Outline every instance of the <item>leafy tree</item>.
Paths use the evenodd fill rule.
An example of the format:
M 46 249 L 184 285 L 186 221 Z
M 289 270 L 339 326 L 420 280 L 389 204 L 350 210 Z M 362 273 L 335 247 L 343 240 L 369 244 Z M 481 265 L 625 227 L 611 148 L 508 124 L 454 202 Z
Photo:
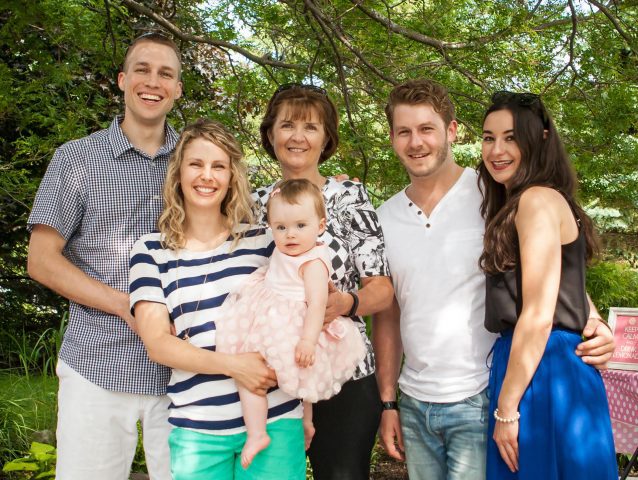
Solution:
M 5 0 L 0 8 L 0 222 L 0 316 L 19 323 L 26 318 L 35 331 L 45 322 L 55 326 L 65 303 L 25 278 L 25 255 L 28 235 L 24 226 L 37 186 L 56 146 L 106 126 L 123 107 L 115 79 L 127 43 L 144 31 L 161 30 L 175 37 L 184 54 L 184 94 L 170 120 L 178 128 L 200 116 L 214 117 L 233 127 L 244 144 L 257 184 L 278 176 L 278 168 L 260 149 L 256 130 L 267 101 L 277 85 L 288 82 L 311 82 L 325 87 L 341 113 L 341 144 L 338 155 L 321 167 L 328 174 L 344 171 L 365 181 L 377 204 L 405 185 L 407 178 L 390 149 L 383 107 L 390 87 L 408 78 L 429 77 L 448 85 L 462 126 L 455 154 L 464 166 L 477 163 L 481 117 L 492 92 L 501 89 L 541 92 L 562 132 L 580 178 L 582 201 L 607 215 L 605 226 L 636 233 L 638 197 L 638 7 L 637 2 L 489 0 L 410 0 L 217 0 L 208 2 L 182 0 Z

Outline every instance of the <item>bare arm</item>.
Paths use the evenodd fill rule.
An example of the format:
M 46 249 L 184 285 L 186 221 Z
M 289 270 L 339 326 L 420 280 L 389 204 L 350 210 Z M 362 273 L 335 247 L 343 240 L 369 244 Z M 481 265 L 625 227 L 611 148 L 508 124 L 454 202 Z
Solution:
M 168 310 L 164 304 L 145 301 L 140 301 L 135 304 L 135 312 L 140 336 L 147 350 L 150 360 L 174 368 L 197 373 L 210 374 L 222 374 L 232 377 L 251 391 L 264 396 L 268 389 L 276 384 L 276 378 L 273 371 L 267 367 L 264 359 L 257 353 L 250 353 L 234 355 L 206 350 L 195 346 L 186 341 L 174 336 L 171 332 Z
M 498 400 L 499 416 L 505 418 L 514 418 L 518 409 L 519 403 L 536 370 L 544 352 L 552 327 L 560 283 L 561 267 L 561 210 L 568 208 L 565 201 L 559 193 L 543 187 L 532 187 L 522 195 L 516 217 L 516 226 L 520 246 L 522 277 L 522 290 L 523 306 L 514 331 L 506 373 Z M 494 439 L 505 462 L 512 471 L 518 470 L 518 422 L 509 423 L 495 422 Z
M 400 333 L 400 309 L 397 301 L 395 297 L 390 307 L 373 315 L 372 330 L 372 339 L 376 360 L 376 375 L 382 401 L 396 401 L 397 384 L 403 351 Z M 383 410 L 379 431 L 379 439 L 382 446 L 391 457 L 400 460 L 404 460 L 404 448 L 399 417 L 397 410 Z
M 375 276 L 373 277 L 365 277 L 361 279 L 362 288 L 357 293 L 359 300 L 359 305 L 357 309 L 356 314 L 361 316 L 368 315 L 381 311 L 390 307 L 394 294 L 393 288 L 390 277 L 384 276 Z M 326 309 L 324 322 L 328 322 L 340 315 L 347 315 L 352 307 L 354 301 L 351 295 L 346 292 L 339 291 L 333 287 L 330 292 Z
M 127 293 L 115 289 L 90 277 L 66 259 L 62 252 L 67 242 L 58 231 L 48 225 L 36 224 L 33 229 L 30 239 L 28 254 L 28 273 L 35 280 L 71 301 L 84 305 L 118 316 L 127 322 L 132 331 L 136 331 L 135 320 L 129 312 L 129 297 Z
M 327 268 L 322 260 L 316 259 L 308 262 L 302 265 L 300 274 L 302 275 L 304 284 L 307 309 L 301 338 L 298 343 L 295 352 L 295 360 L 302 367 L 308 367 L 314 363 L 315 356 L 315 349 L 319 335 L 323 326 L 324 315 L 328 298 L 328 285 L 329 277 Z

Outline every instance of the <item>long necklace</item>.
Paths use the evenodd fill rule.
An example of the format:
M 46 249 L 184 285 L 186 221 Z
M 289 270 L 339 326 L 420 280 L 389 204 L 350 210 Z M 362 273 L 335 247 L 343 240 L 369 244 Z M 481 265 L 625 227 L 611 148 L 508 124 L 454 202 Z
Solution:
M 204 279 L 200 287 L 199 293 L 197 297 L 197 302 L 193 313 L 199 312 L 199 307 L 208 278 L 211 272 L 211 266 L 213 262 L 214 254 L 213 256 L 212 252 L 227 240 L 225 240 L 229 234 L 229 230 L 224 230 L 222 233 L 216 236 L 213 243 L 215 244 L 219 238 L 224 238 L 223 242 L 207 251 L 211 253 Z M 177 300 L 179 305 L 180 317 L 184 314 L 180 297 L 180 276 L 179 272 L 180 264 L 180 253 L 178 249 L 177 253 L 176 274 L 177 278 L 176 282 Z M 185 330 L 183 340 L 187 341 L 191 338 L 189 337 L 190 327 Z

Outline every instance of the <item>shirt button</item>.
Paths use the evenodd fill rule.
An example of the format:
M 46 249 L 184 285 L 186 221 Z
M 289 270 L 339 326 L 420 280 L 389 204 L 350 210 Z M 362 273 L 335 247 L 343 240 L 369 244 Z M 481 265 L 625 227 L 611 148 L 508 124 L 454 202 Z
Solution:
M 422 211 L 418 211 L 418 213 L 416 214 L 421 215 L 422 213 Z
M 426 228 L 430 228 L 431 226 L 428 222 L 426 225 Z
M 411 201 L 409 204 L 409 207 L 412 207 L 413 205 L 413 204 Z

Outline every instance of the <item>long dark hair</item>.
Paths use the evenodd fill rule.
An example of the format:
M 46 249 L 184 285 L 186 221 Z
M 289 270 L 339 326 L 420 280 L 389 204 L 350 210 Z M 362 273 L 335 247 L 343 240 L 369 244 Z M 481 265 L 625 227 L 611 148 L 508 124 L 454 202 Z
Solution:
M 479 261 L 480 266 L 486 273 L 491 274 L 511 270 L 517 264 L 518 238 L 515 225 L 515 219 L 520 198 L 525 190 L 533 186 L 543 186 L 555 189 L 564 196 L 579 219 L 586 238 L 586 257 L 589 261 L 598 250 L 598 244 L 592 222 L 575 200 L 577 180 L 565 149 L 553 122 L 539 96 L 533 94 L 521 93 L 499 92 L 492 97 L 492 103 L 484 115 L 483 122 L 490 113 L 501 110 L 510 110 L 514 119 L 514 138 L 521 152 L 521 161 L 509 184 L 509 189 L 494 180 L 489 173 L 483 161 L 478 166 L 479 184 L 483 197 L 481 212 L 487 224 L 484 239 L 484 249 Z

